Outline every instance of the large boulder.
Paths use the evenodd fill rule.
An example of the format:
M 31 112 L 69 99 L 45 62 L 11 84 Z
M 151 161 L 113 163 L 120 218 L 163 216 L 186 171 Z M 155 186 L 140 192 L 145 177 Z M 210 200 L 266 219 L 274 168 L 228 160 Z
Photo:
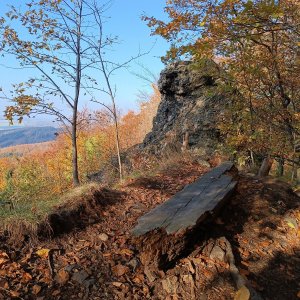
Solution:
M 170 151 L 180 151 L 184 148 L 188 148 L 197 149 L 205 155 L 211 155 L 217 148 L 221 141 L 220 133 L 217 127 L 217 123 L 225 108 L 226 102 L 225 97 L 218 92 L 218 67 L 213 61 L 209 61 L 200 66 L 189 62 L 180 62 L 172 63 L 161 72 L 160 78 L 158 84 L 161 95 L 161 100 L 156 117 L 154 118 L 152 131 L 145 138 L 141 148 L 155 154 L 163 154 Z

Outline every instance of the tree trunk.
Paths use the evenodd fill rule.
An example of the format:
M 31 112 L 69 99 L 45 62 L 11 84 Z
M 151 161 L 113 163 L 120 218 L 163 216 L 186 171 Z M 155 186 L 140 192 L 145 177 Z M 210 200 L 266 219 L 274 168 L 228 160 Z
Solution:
M 80 183 L 79 179 L 78 164 L 78 160 L 77 137 L 77 128 L 78 106 L 81 86 L 82 71 L 81 60 L 81 29 L 82 7 L 82 1 L 80 7 L 80 12 L 78 16 L 77 24 L 77 28 L 78 34 L 77 33 L 76 58 L 76 77 L 75 92 L 75 96 L 73 108 L 72 129 L 72 154 L 73 176 L 73 185 L 77 187 Z
M 259 171 L 258 174 L 259 177 L 264 177 L 268 176 L 271 169 L 273 163 L 273 159 L 271 159 L 268 155 L 263 161 Z
M 74 186 L 78 186 L 80 183 L 79 179 L 78 166 L 78 159 L 77 140 L 77 126 L 75 122 L 72 127 L 72 160 L 73 178 L 73 184 Z M 74 120 L 74 117 L 73 118 Z
M 181 148 L 182 152 L 184 152 L 189 149 L 189 133 L 190 132 L 186 131 L 183 138 L 183 143 Z
M 282 177 L 284 174 L 284 160 L 283 158 L 279 158 L 278 161 L 277 172 L 277 176 Z
M 256 165 L 253 151 L 251 149 L 250 151 L 250 155 L 252 167 L 255 167 Z
M 121 158 L 120 149 L 119 133 L 118 122 L 117 118 L 115 104 L 114 107 L 114 115 L 115 121 L 114 119 L 115 125 L 116 143 L 117 153 L 119 169 L 119 175 L 121 181 L 123 178 L 123 174 Z
M 293 162 L 292 173 L 292 181 L 296 181 L 298 178 L 298 173 L 297 175 L 298 171 L 298 168 L 296 164 L 294 163 Z

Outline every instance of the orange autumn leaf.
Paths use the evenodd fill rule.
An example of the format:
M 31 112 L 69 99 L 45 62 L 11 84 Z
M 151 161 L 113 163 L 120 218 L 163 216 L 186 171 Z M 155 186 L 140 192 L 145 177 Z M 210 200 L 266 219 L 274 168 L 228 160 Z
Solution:
M 32 276 L 28 273 L 23 273 L 21 282 L 26 283 L 28 283 L 32 278 Z

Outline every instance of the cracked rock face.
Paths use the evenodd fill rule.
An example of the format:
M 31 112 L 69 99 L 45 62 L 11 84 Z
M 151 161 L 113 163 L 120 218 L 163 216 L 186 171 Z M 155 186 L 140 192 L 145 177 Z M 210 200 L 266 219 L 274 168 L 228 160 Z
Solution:
M 177 62 L 171 64 L 165 69 L 161 73 L 158 84 L 162 97 L 157 114 L 153 121 L 153 129 L 146 137 L 142 145 L 143 149 L 156 154 L 162 154 L 168 151 L 180 151 L 185 136 L 189 148 L 201 150 L 203 154 L 208 155 L 212 154 L 221 141 L 219 131 L 217 128 L 216 123 L 224 111 L 226 100 L 224 96 L 217 92 L 217 81 L 216 76 L 211 74 L 217 74 L 217 66 L 212 62 L 208 62 L 202 67 L 196 67 L 190 62 Z

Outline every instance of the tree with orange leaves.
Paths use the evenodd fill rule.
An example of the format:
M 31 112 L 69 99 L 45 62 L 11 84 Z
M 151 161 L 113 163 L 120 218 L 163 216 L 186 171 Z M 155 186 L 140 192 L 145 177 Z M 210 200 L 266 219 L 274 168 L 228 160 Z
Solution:
M 228 109 L 222 122 L 220 128 L 226 137 L 228 144 L 235 153 L 244 151 L 262 156 L 275 158 L 292 162 L 299 165 L 300 161 L 296 150 L 299 137 L 300 83 L 299 77 L 300 65 L 299 55 L 300 37 L 300 2 L 295 0 L 223 0 L 219 1 L 209 0 L 169 0 L 165 8 L 169 18 L 169 22 L 164 22 L 153 17 L 143 17 L 153 29 L 153 34 L 158 34 L 171 42 L 172 46 L 165 57 L 165 61 L 184 58 L 191 58 L 200 64 L 206 59 L 212 59 L 220 65 L 219 73 L 215 75 L 219 79 L 219 88 L 229 93 L 232 100 L 228 105 Z

